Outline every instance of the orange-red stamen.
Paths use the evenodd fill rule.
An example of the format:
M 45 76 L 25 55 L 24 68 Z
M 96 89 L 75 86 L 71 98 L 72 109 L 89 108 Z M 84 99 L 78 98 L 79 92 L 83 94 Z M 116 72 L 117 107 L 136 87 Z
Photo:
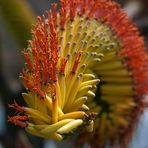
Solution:
M 24 49 L 23 52 L 27 65 L 30 71 L 31 69 L 32 71 L 33 66 L 32 65 L 32 61 L 31 61 L 29 53 Z
M 24 112 L 24 107 L 18 105 L 16 101 L 14 99 L 14 103 L 12 104 L 8 104 L 9 107 L 14 109 L 21 113 Z
M 18 116 L 9 117 L 8 115 L 8 122 L 11 122 L 15 124 L 16 125 L 18 125 L 24 128 L 27 127 L 27 123 L 23 122 L 28 120 L 29 119 L 25 116 L 21 116 L 17 115 Z M 22 120 L 22 121 L 21 122 L 21 120 Z
M 61 62 L 61 66 L 60 73 L 64 75 L 65 70 L 67 62 L 67 59 L 65 58 L 63 58 Z
M 78 53 L 78 54 L 74 62 L 74 63 L 71 71 L 74 75 L 76 71 L 80 60 L 81 54 L 82 53 Z

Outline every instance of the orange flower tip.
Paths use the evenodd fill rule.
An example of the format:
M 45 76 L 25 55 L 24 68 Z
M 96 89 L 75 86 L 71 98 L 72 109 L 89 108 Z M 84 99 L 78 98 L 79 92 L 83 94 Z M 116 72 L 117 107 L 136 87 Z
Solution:
M 29 125 L 24 121 L 28 121 L 28 117 L 27 116 L 23 116 L 17 115 L 12 117 L 8 116 L 8 122 L 10 122 L 14 124 L 22 127 L 23 128 L 25 128 Z
M 74 1 L 70 1 L 70 20 L 73 21 L 75 16 L 76 10 L 76 3 Z
M 60 72 L 63 76 L 64 75 L 65 69 L 67 63 L 67 59 L 65 58 L 63 58 L 61 63 L 61 67 Z
M 15 109 L 16 110 L 21 113 L 25 112 L 24 111 L 24 107 L 19 106 L 15 100 L 14 99 L 14 103 L 12 104 L 8 104 L 8 107 L 11 108 Z
M 57 14 L 57 3 L 53 3 L 52 2 L 51 7 L 53 11 L 53 15 L 56 16 Z
M 80 61 L 81 55 L 83 54 L 79 53 L 78 54 L 74 62 L 71 72 L 73 74 L 75 74 L 79 63 Z
M 33 67 L 32 62 L 30 58 L 29 54 L 25 48 L 22 52 L 25 58 L 26 62 L 27 65 L 30 70 L 32 70 Z
M 44 99 L 46 95 L 45 92 L 44 92 L 41 90 L 37 88 L 34 88 L 34 90 L 41 99 Z

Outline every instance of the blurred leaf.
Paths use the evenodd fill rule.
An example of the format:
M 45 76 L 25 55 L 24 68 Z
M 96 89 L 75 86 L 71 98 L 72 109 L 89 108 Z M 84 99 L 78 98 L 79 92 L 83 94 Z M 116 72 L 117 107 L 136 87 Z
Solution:
M 34 13 L 30 7 L 29 6 L 26 0 L 0 0 L 0 14 L 5 21 L 6 26 L 9 28 L 9 29 L 14 35 L 18 42 L 22 47 L 26 45 L 27 42 L 25 41 L 28 40 L 30 37 L 30 30 L 32 26 L 33 23 L 35 23 L 35 20 Z

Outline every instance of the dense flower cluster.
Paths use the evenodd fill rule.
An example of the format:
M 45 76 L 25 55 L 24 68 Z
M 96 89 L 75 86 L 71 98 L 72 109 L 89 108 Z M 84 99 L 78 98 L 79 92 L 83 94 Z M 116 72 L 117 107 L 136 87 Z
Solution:
M 136 27 L 127 17 L 126 13 L 122 10 L 118 4 L 110 0 L 60 0 L 60 9 L 58 12 L 56 3 L 51 4 L 52 9 L 46 12 L 46 16 L 39 17 L 37 22 L 32 32 L 32 40 L 29 41 L 28 48 L 23 50 L 26 63 L 25 67 L 20 77 L 27 91 L 23 95 L 28 107 L 20 106 L 15 102 L 9 107 L 16 109 L 18 113 L 14 116 L 8 118 L 9 121 L 15 124 L 23 127 L 31 134 L 45 138 L 53 138 L 58 140 L 62 140 L 68 136 L 75 134 L 80 134 L 79 143 L 88 143 L 93 147 L 98 147 L 102 148 L 106 145 L 114 146 L 119 145 L 125 148 L 132 135 L 135 126 L 144 108 L 144 96 L 148 91 L 148 56 L 145 50 L 143 39 L 140 35 Z

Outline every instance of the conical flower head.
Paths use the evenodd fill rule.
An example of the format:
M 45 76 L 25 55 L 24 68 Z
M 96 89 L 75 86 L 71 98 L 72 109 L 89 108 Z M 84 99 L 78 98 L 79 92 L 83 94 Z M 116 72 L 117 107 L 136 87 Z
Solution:
M 60 0 L 60 9 L 58 12 L 56 3 L 51 4 L 52 9 L 46 12 L 46 16 L 38 17 L 37 23 L 32 31 L 32 40 L 29 41 L 28 48 L 23 50 L 23 52 L 26 62 L 25 68 L 20 76 L 27 91 L 23 95 L 28 107 L 19 106 L 15 101 L 10 107 L 15 108 L 20 114 L 9 118 L 10 121 L 25 128 L 31 134 L 45 138 L 61 140 L 72 135 L 80 134 L 79 143 L 83 143 L 87 142 L 93 147 L 103 147 L 106 145 L 114 146 L 116 144 L 126 146 L 133 132 L 132 132 L 144 108 L 144 96 L 148 91 L 148 69 L 147 65 L 148 57 L 146 53 L 143 40 L 134 24 L 128 19 L 126 15 L 117 3 L 109 0 Z

